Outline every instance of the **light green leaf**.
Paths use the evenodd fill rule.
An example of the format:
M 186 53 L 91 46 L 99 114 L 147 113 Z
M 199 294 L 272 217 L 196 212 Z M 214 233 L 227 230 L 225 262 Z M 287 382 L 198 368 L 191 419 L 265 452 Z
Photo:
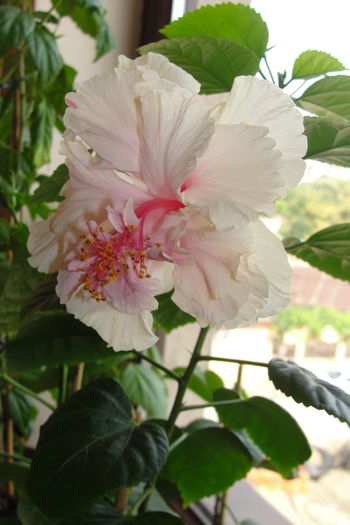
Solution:
M 96 39 L 96 52 L 95 61 L 114 47 L 115 43 L 113 35 L 105 19 L 106 10 L 100 0 L 61 0 L 60 4 L 53 0 L 51 2 L 61 16 L 69 16 L 82 31 Z
M 214 372 L 210 370 L 204 370 L 198 367 L 196 367 L 190 379 L 188 386 L 190 389 L 205 400 L 208 401 L 213 401 L 213 392 L 218 389 L 224 386 L 222 379 Z M 179 375 L 184 374 L 185 368 L 178 367 L 173 371 Z
M 306 406 L 311 406 L 319 410 L 324 410 L 329 414 L 334 416 L 350 425 L 350 396 L 339 388 L 319 378 L 306 369 L 301 367 L 291 360 L 286 361 L 279 358 L 273 358 L 269 363 L 268 371 L 270 380 L 272 381 L 275 387 L 286 395 L 293 398 L 296 402 L 304 404 Z
M 35 27 L 35 22 L 31 14 L 23 11 L 17 7 L 9 5 L 0 5 L 0 25 L 1 29 L 0 36 L 0 55 L 4 55 L 9 49 L 17 48 L 20 42 L 28 37 L 33 31 Z
M 39 82 L 46 88 L 48 84 L 52 82 L 61 70 L 63 66 L 62 58 L 58 50 L 57 44 L 54 35 L 43 26 L 39 24 L 37 24 L 34 31 L 28 37 L 27 42 L 30 56 L 35 67 L 38 73 Z
M 34 156 L 33 161 L 35 166 L 39 167 L 49 162 L 50 161 L 51 153 L 52 133 L 56 118 L 56 111 L 54 107 L 49 105 L 45 98 L 38 105 L 35 112 L 33 134 L 32 138 L 33 142 Z
M 150 416 L 161 418 L 166 417 L 167 407 L 167 390 L 164 380 L 152 369 L 141 364 L 137 364 L 129 363 L 123 372 L 120 381 L 127 394 L 132 402 L 143 407 Z
M 35 191 L 32 198 L 33 202 L 37 203 L 42 202 L 58 202 L 64 199 L 59 195 L 60 191 L 65 183 L 69 178 L 67 165 L 62 164 L 57 167 L 52 175 L 48 177 L 42 177 L 41 182 L 39 186 Z
M 259 58 L 254 52 L 232 41 L 204 36 L 197 36 L 190 38 L 176 38 L 169 40 L 164 40 L 141 47 L 139 51 L 143 54 L 151 51 L 165 55 L 169 60 L 183 69 L 193 76 L 201 85 L 201 93 L 208 94 L 230 91 L 235 77 L 241 75 L 255 75 L 259 68 Z
M 266 24 L 260 15 L 253 9 L 246 5 L 238 4 L 225 3 L 213 6 L 205 6 L 194 11 L 188 12 L 182 17 L 168 25 L 160 31 L 168 38 L 181 37 L 191 38 L 192 37 L 202 35 L 230 40 L 250 49 L 261 58 L 264 55 L 267 47 L 268 37 L 268 30 Z
M 292 78 L 302 78 L 307 79 L 319 76 L 329 72 L 342 71 L 346 69 L 340 61 L 331 55 L 323 51 L 311 50 L 307 50 L 300 54 L 294 62 L 292 74 Z
M 244 477 L 251 468 L 252 464 L 250 455 L 239 439 L 227 429 L 210 427 L 198 430 L 188 435 L 176 448 L 171 451 L 165 468 L 162 475 L 176 484 L 180 491 L 185 506 L 204 497 L 213 495 L 226 490 L 236 481 Z
M 41 428 L 39 443 L 32 463 L 27 485 L 29 495 L 33 501 L 46 516 L 54 518 L 64 517 L 84 511 L 107 491 L 139 484 L 153 478 L 164 462 L 167 452 L 167 439 L 164 430 L 155 424 L 145 423 L 136 427 L 132 420 L 129 400 L 119 384 L 109 378 L 102 378 L 88 385 L 74 394 L 52 414 L 48 420 Z
M 305 133 L 308 139 L 308 149 L 305 158 L 317 160 L 346 167 L 350 167 L 350 122 L 322 117 L 304 117 Z
M 195 318 L 184 312 L 170 299 L 174 291 L 170 291 L 170 292 L 157 296 L 159 306 L 157 310 L 153 312 L 154 322 L 154 328 L 157 330 L 162 330 L 168 333 L 177 327 L 182 326 L 186 324 L 196 322 Z
M 234 430 L 239 429 L 245 429 L 255 444 L 269 457 L 276 468 L 282 475 L 287 476 L 293 468 L 303 463 L 309 458 L 311 451 L 305 436 L 296 421 L 281 407 L 268 399 L 257 396 L 244 400 L 237 400 L 236 393 L 222 388 L 214 393 L 215 400 L 219 401 L 228 399 L 230 391 L 235 404 L 215 407 L 220 419 L 225 426 Z
M 287 252 L 300 258 L 322 271 L 342 280 L 350 281 L 350 223 L 344 223 L 331 226 L 317 232 L 311 236 L 304 242 L 293 239 L 288 240 L 284 242 L 285 248 Z
M 302 108 L 321 117 L 340 118 L 350 120 L 350 76 L 340 75 L 324 78 L 316 82 L 306 89 L 302 96 L 296 100 L 296 104 Z

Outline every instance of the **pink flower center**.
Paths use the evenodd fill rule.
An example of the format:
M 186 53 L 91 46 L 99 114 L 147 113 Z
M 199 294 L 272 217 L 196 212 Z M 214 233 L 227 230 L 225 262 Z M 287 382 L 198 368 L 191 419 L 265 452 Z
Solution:
M 80 281 L 84 285 L 84 289 L 89 292 L 92 298 L 98 301 L 102 301 L 106 300 L 103 289 L 113 281 L 118 280 L 123 271 L 132 271 L 140 279 L 151 277 L 148 271 L 146 261 L 148 257 L 147 252 L 149 249 L 159 245 L 158 243 L 151 243 L 148 235 L 140 235 L 140 228 L 132 225 L 128 225 L 121 234 L 114 230 L 106 233 L 103 226 L 97 226 L 93 232 L 90 227 L 91 236 L 81 235 L 83 245 L 80 249 L 80 254 L 79 263 L 75 260 L 68 265 L 68 269 L 81 271 L 82 275 Z

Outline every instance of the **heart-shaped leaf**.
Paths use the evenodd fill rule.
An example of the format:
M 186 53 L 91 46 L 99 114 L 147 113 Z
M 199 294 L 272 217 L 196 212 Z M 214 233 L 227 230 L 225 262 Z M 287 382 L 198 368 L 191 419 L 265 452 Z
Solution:
M 309 371 L 301 367 L 291 360 L 286 361 L 279 358 L 273 358 L 269 363 L 268 369 L 269 377 L 275 387 L 286 395 L 291 397 L 297 402 L 320 410 L 324 410 L 329 414 L 334 416 L 350 425 L 350 396 L 339 388 L 319 378 Z
M 207 401 L 213 401 L 213 392 L 218 389 L 224 386 L 222 379 L 214 372 L 210 370 L 204 370 L 198 367 L 196 367 L 191 377 L 188 385 L 189 389 L 196 393 L 200 397 Z M 178 367 L 173 371 L 179 375 L 183 374 L 186 368 Z
M 132 402 L 141 406 L 147 411 L 150 416 L 161 418 L 166 417 L 167 403 L 167 392 L 164 380 L 152 369 L 141 364 L 130 363 L 124 370 L 120 381 L 125 390 Z
M 29 495 L 42 512 L 50 517 L 56 518 L 83 511 L 108 490 L 116 489 L 123 486 L 132 486 L 148 480 L 155 475 L 165 461 L 167 450 L 167 440 L 165 432 L 158 426 L 148 422 L 136 427 L 131 418 L 131 406 L 125 393 L 117 382 L 107 378 L 102 378 L 90 384 L 72 396 L 52 415 L 41 429 L 40 437 L 36 453 L 33 460 L 27 485 Z
M 209 427 L 192 432 L 170 453 L 165 469 L 162 475 L 177 485 L 181 493 L 185 506 L 204 497 L 222 492 L 229 488 L 236 481 L 244 477 L 251 467 L 252 463 L 250 454 L 241 442 L 233 433 L 226 429 L 214 427 Z
M 305 133 L 308 139 L 308 149 L 305 158 L 317 160 L 346 167 L 350 167 L 350 122 L 322 117 L 304 117 Z
M 253 441 L 272 461 L 276 468 L 282 475 L 287 476 L 293 468 L 304 462 L 309 458 L 311 451 L 305 436 L 296 421 L 282 408 L 271 400 L 257 396 L 244 400 L 237 400 L 236 393 L 227 389 L 220 389 L 214 393 L 215 400 L 219 401 L 228 399 L 231 391 L 234 403 L 226 406 L 216 407 L 220 419 L 226 427 L 233 429 L 245 429 Z
M 139 51 L 143 54 L 151 51 L 165 55 L 169 60 L 183 69 L 193 76 L 201 85 L 201 94 L 210 94 L 230 91 L 235 77 L 241 75 L 255 75 L 259 68 L 259 57 L 251 50 L 237 43 L 219 38 L 214 38 L 207 36 L 196 36 L 191 38 L 176 38 L 169 40 L 164 40 L 141 47 Z
M 293 66 L 292 77 L 296 79 L 298 78 L 302 78 L 306 79 L 321 75 L 330 72 L 341 71 L 346 69 L 340 61 L 331 55 L 323 51 L 313 50 L 307 50 L 300 54 L 295 61 Z
M 350 77 L 343 75 L 337 75 L 324 78 L 316 82 L 306 89 L 304 93 L 296 101 L 297 105 L 310 112 L 322 117 L 350 119 Z
M 196 322 L 195 318 L 184 312 L 170 299 L 174 291 L 170 291 L 170 292 L 157 296 L 159 306 L 157 310 L 153 312 L 154 320 L 154 328 L 158 330 L 163 330 L 168 333 L 177 327 L 182 326 L 186 324 Z

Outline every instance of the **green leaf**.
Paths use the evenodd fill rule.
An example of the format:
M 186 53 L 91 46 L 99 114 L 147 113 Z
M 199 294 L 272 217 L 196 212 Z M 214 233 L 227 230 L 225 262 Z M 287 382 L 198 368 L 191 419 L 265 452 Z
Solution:
M 31 14 L 27 12 L 25 12 L 14 6 L 6 5 L 2 5 L 0 8 L 0 25 L 1 29 L 0 36 L 0 55 L 4 55 L 9 49 L 17 48 L 20 42 L 28 37 L 33 31 L 35 27 L 35 22 Z
M 64 306 L 60 304 L 58 297 L 55 292 L 55 288 L 57 284 L 57 272 L 52 274 L 48 274 L 39 284 L 36 288 L 33 293 L 23 306 L 21 310 L 21 319 L 28 317 L 38 312 L 64 309 Z
M 226 3 L 213 6 L 205 6 L 194 11 L 187 12 L 184 16 L 168 25 L 159 32 L 163 33 L 167 38 L 182 37 L 190 38 L 194 36 L 203 35 L 230 40 L 250 49 L 261 58 L 264 55 L 267 47 L 268 37 L 268 30 L 266 24 L 260 15 L 253 9 L 248 6 L 240 4 L 235 4 Z
M 197 36 L 190 38 L 176 38 L 169 40 L 162 40 L 139 48 L 141 54 L 151 51 L 165 55 L 169 60 L 183 69 L 193 76 L 201 85 L 201 93 L 208 94 L 230 91 L 235 77 L 241 75 L 255 75 L 259 68 L 259 57 L 249 49 L 229 40 L 219 39 L 206 36 Z
M 6 357 L 9 370 L 14 373 L 39 369 L 42 365 L 51 366 L 62 364 L 74 364 L 82 362 L 92 362 L 112 357 L 116 354 L 112 349 L 106 347 L 106 343 L 98 337 L 95 331 L 74 318 L 72 315 L 63 314 L 50 315 L 39 318 L 23 326 L 17 337 L 8 342 L 6 346 Z
M 16 329 L 19 321 L 22 304 L 29 298 L 40 281 L 40 276 L 37 271 L 30 267 L 26 259 L 26 255 L 15 247 L 14 254 L 14 258 L 10 269 L 8 278 L 3 288 L 0 298 L 0 333 L 10 332 Z
M 58 3 L 51 0 L 51 2 L 61 16 L 69 16 L 82 31 L 96 39 L 96 52 L 95 61 L 113 48 L 115 44 L 114 38 L 104 17 L 106 12 L 100 0 L 62 0 Z
M 227 429 L 211 427 L 198 430 L 190 434 L 174 449 L 170 453 L 163 475 L 178 486 L 185 506 L 204 497 L 213 495 L 226 490 L 236 481 L 244 477 L 252 465 L 250 455 L 239 439 Z
M 171 300 L 172 292 L 173 291 L 157 296 L 159 306 L 157 310 L 153 312 L 154 320 L 154 328 L 157 330 L 162 330 L 168 333 L 177 327 L 182 326 L 186 324 L 196 322 L 195 318 L 184 312 Z
M 198 367 L 196 367 L 190 379 L 188 386 L 190 389 L 205 400 L 208 401 L 213 401 L 213 392 L 218 389 L 222 388 L 224 385 L 222 379 L 214 372 L 210 370 L 204 370 Z M 185 368 L 178 367 L 173 371 L 179 375 L 184 374 Z
M 344 223 L 331 226 L 317 232 L 311 236 L 305 241 L 290 245 L 289 243 L 285 247 L 288 253 L 294 255 L 307 262 L 311 265 L 335 277 L 346 281 L 350 281 L 350 223 Z
M 340 118 L 350 120 L 350 76 L 340 75 L 324 78 L 316 82 L 306 89 L 302 96 L 296 100 L 296 104 L 302 108 L 321 117 Z
M 308 139 L 308 149 L 305 158 L 317 160 L 346 167 L 350 167 L 350 122 L 322 117 L 304 117 L 305 133 Z
M 9 410 L 10 416 L 13 421 L 16 428 L 23 434 L 25 438 L 29 438 L 32 428 L 31 420 L 36 416 L 37 410 L 35 406 L 31 403 L 30 399 L 19 390 L 17 388 L 13 388 L 9 393 Z
M 166 417 L 167 407 L 167 392 L 164 380 L 152 369 L 141 364 L 137 364 L 129 363 L 123 372 L 120 381 L 128 396 L 132 402 L 143 407 L 150 416 L 161 418 Z
M 35 112 L 34 118 L 33 135 L 32 139 L 33 143 L 34 156 L 33 161 L 35 166 L 39 167 L 49 162 L 51 155 L 52 133 L 56 118 L 56 109 L 48 104 L 47 100 L 43 99 L 38 105 Z M 43 201 L 33 201 L 36 202 L 45 202 Z
M 55 520 L 44 516 L 28 497 L 21 497 L 17 508 L 17 512 L 18 516 L 21 521 L 22 525 L 61 525 L 61 520 Z
M 75 79 L 77 71 L 73 68 L 65 63 L 63 67 L 60 71 L 53 82 L 51 82 L 47 89 L 45 89 L 44 93 L 45 97 L 50 105 L 55 108 L 56 114 L 59 118 L 63 115 L 66 108 L 65 95 L 73 89 Z M 63 130 L 64 130 L 63 122 L 61 123 Z
M 29 465 L 22 463 L 8 463 L 4 460 L 0 458 L 0 482 L 7 482 L 11 479 L 18 487 L 23 487 L 26 483 L 29 471 Z
M 64 517 L 72 513 L 82 512 L 107 491 L 139 484 L 152 478 L 162 466 L 167 453 L 167 440 L 165 432 L 158 426 L 147 422 L 136 427 L 131 418 L 131 406 L 125 393 L 117 382 L 107 378 L 102 378 L 90 384 L 74 394 L 55 412 L 41 428 L 39 441 L 28 479 L 27 488 L 30 497 L 43 513 L 49 517 Z
M 61 163 L 55 170 L 51 176 L 47 177 L 43 177 L 39 186 L 35 191 L 33 195 L 33 202 L 39 203 L 40 202 L 58 202 L 64 199 L 59 194 L 63 186 L 68 179 L 69 178 L 67 165 Z
M 292 77 L 296 79 L 300 78 L 307 79 L 319 76 L 329 72 L 342 71 L 346 69 L 340 61 L 331 55 L 323 51 L 311 50 L 307 50 L 300 54 L 295 61 L 293 66 Z
M 130 525 L 181 525 L 185 523 L 175 516 L 166 512 L 154 511 L 156 512 L 147 512 L 138 516 L 132 520 L 131 519 Z
M 295 467 L 304 462 L 309 458 L 311 451 L 307 441 L 301 429 L 295 420 L 283 409 L 275 403 L 265 398 L 257 396 L 244 400 L 237 400 L 234 392 L 222 388 L 213 395 L 217 401 L 228 399 L 230 391 L 235 404 L 218 407 L 216 409 L 220 419 L 225 426 L 234 430 L 244 428 L 257 446 L 267 455 L 280 473 L 285 476 Z
M 10 241 L 10 225 L 7 219 L 2 217 L 1 219 L 0 217 L 0 247 L 8 246 Z
M 53 34 L 40 24 L 37 24 L 34 31 L 29 36 L 27 40 L 28 48 L 32 61 L 38 73 L 39 82 L 46 88 L 47 85 L 53 81 L 63 67 L 63 62 L 57 46 L 56 40 Z
M 272 381 L 275 387 L 286 395 L 292 397 L 296 402 L 304 404 L 306 406 L 311 406 L 319 410 L 324 410 L 329 414 L 334 416 L 350 425 L 350 396 L 339 388 L 319 378 L 309 371 L 301 367 L 291 360 L 286 361 L 279 358 L 273 358 L 269 363 L 268 371 L 270 380 Z

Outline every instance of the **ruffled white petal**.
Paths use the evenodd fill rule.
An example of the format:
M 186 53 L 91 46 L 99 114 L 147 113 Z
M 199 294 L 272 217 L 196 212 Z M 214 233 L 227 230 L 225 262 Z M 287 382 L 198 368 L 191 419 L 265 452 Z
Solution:
M 237 124 L 241 122 L 255 126 L 266 126 L 269 130 L 268 135 L 275 141 L 277 149 L 281 152 L 283 161 L 280 172 L 283 176 L 285 189 L 293 188 L 300 180 L 305 170 L 305 163 L 301 159 L 305 155 L 307 147 L 307 140 L 303 133 L 304 129 L 302 116 L 289 95 L 285 94 L 281 89 L 267 81 L 253 77 L 245 76 L 236 78 L 226 104 L 220 106 L 221 112 L 218 117 L 218 123 L 225 124 Z
M 268 214 L 273 213 L 273 205 L 283 190 L 284 182 L 280 173 L 281 155 L 275 148 L 275 142 L 267 136 L 268 130 L 264 127 L 257 127 L 242 123 L 235 125 L 218 125 L 206 151 L 198 160 L 196 169 L 185 182 L 185 189 L 182 194 L 184 202 L 203 212 L 221 230 L 243 226 L 249 221 L 256 220 L 259 213 Z
M 91 299 L 80 290 L 66 303 L 67 311 L 73 314 L 78 319 L 87 325 L 95 329 L 104 340 L 116 351 L 136 349 L 137 350 L 143 350 L 155 344 L 158 338 L 152 333 L 151 329 L 153 320 L 150 312 L 142 312 L 135 314 L 128 314 L 117 310 L 105 302 L 97 302 Z
M 143 151 L 141 161 L 141 169 L 142 177 L 150 192 L 167 199 L 176 199 L 179 190 L 185 178 L 196 167 L 196 158 L 203 153 L 214 130 L 214 123 L 205 107 L 199 98 L 195 98 L 182 88 L 168 90 L 162 89 L 145 93 L 141 99 L 141 110 L 143 145 Z
M 29 264 L 41 272 L 50 273 L 57 271 L 62 261 L 62 254 L 60 257 L 59 242 L 58 244 L 56 234 L 51 231 L 51 225 L 52 217 L 47 220 L 35 222 L 29 226 L 30 235 L 29 235 L 27 247 L 31 255 L 28 259 Z

